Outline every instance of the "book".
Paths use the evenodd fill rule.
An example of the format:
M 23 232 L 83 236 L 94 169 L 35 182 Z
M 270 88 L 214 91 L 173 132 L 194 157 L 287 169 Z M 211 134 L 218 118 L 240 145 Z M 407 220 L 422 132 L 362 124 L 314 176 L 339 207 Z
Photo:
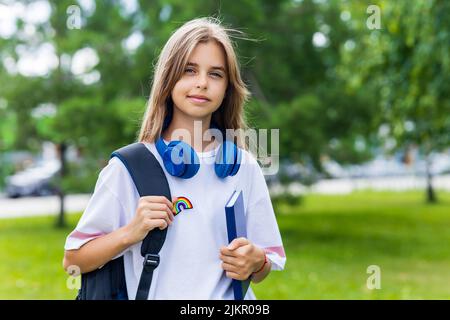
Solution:
M 246 216 L 244 206 L 244 202 L 243 195 L 242 191 L 235 190 L 226 204 L 225 208 L 226 222 L 227 226 L 228 242 L 230 243 L 236 238 L 244 237 L 247 238 L 247 231 Z M 232 285 L 234 293 L 235 300 L 243 300 L 248 289 L 250 285 L 250 278 L 243 281 L 232 279 Z

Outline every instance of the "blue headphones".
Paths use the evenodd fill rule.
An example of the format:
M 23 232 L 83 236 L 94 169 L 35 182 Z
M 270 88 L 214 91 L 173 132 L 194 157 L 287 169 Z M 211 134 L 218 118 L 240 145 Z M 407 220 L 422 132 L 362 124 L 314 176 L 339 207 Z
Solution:
M 161 136 L 156 142 L 156 148 L 162 159 L 167 172 L 173 176 L 184 179 L 188 179 L 194 176 L 198 171 L 200 167 L 200 164 L 198 156 L 194 149 L 188 144 L 179 140 L 171 141 L 167 146 Z M 229 176 L 234 176 L 239 170 L 242 158 L 242 151 L 231 141 L 225 140 L 221 145 L 216 156 L 215 165 L 215 172 L 218 177 L 223 179 Z M 211 128 L 217 128 L 213 123 Z

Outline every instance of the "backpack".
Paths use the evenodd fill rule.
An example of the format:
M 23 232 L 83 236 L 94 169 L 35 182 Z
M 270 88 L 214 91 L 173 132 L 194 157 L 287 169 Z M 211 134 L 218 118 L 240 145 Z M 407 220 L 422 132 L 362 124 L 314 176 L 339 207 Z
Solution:
M 154 195 L 164 196 L 171 200 L 170 189 L 164 172 L 154 155 L 148 149 L 143 143 L 133 143 L 117 150 L 112 153 L 110 158 L 115 157 L 119 158 L 123 163 L 127 169 L 136 187 L 140 197 Z M 127 288 L 125 278 L 123 255 L 106 263 L 103 267 L 81 275 L 81 285 L 76 300 L 128 300 Z M 163 245 L 166 237 L 167 229 L 162 230 L 155 228 L 149 232 L 142 242 L 141 249 L 141 255 L 144 257 L 143 262 L 144 267 L 141 275 L 136 296 L 136 300 L 147 300 L 152 280 L 153 272 L 159 265 L 159 252 Z

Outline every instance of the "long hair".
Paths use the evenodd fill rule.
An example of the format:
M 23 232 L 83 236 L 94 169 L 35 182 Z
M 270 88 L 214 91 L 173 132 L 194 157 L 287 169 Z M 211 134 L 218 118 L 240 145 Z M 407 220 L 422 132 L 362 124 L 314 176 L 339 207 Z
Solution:
M 222 27 L 218 18 L 206 17 L 195 19 L 185 23 L 172 34 L 160 53 L 155 69 L 150 96 L 148 100 L 139 135 L 138 142 L 154 142 L 161 136 L 165 119 L 173 110 L 173 102 L 171 96 L 171 92 L 176 83 L 180 79 L 187 64 L 189 56 L 199 42 L 215 41 L 223 48 L 226 58 L 226 67 L 228 71 L 228 83 L 226 92 L 221 105 L 213 114 L 211 119 L 223 133 L 227 129 L 239 130 L 235 136 L 237 145 L 242 148 L 248 149 L 241 131 L 247 129 L 243 108 L 251 95 L 241 77 L 239 64 L 228 31 L 237 31 Z

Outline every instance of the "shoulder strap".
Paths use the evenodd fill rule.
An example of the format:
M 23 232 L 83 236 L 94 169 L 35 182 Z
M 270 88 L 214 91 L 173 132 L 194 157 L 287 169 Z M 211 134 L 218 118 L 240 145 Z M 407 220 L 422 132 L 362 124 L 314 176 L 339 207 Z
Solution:
M 127 169 L 141 197 L 152 195 L 166 196 L 171 202 L 171 196 L 169 186 L 164 172 L 156 158 L 143 143 L 134 143 L 116 150 L 111 154 L 111 158 L 115 156 L 121 160 Z M 151 284 L 154 269 L 158 268 L 159 262 L 159 252 L 163 245 L 165 240 L 167 229 L 162 230 L 155 228 L 145 237 L 141 246 L 141 254 L 144 258 L 144 265 L 137 292 L 136 300 L 147 300 Z

